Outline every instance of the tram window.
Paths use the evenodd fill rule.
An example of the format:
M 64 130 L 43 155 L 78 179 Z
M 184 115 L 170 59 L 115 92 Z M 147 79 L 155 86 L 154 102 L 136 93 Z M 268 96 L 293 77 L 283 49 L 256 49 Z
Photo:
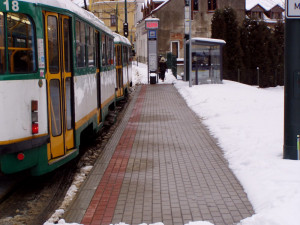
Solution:
M 90 67 L 93 66 L 95 66 L 95 37 L 94 33 L 95 33 L 93 28 L 89 26 L 88 27 L 88 39 L 87 37 L 88 43 L 88 63 Z
M 111 40 L 107 35 L 107 41 L 106 39 L 107 43 L 107 53 L 108 65 L 111 65 Z
M 69 77 L 66 78 L 66 84 L 65 82 L 66 88 L 66 112 L 67 124 L 67 128 L 68 130 L 72 129 L 72 122 L 71 118 L 72 120 L 71 109 L 71 78 Z
M 71 51 L 70 42 L 71 44 L 70 37 L 70 21 L 69 19 L 65 19 L 63 20 L 64 42 L 64 58 L 65 70 L 66 72 L 70 72 L 71 70 Z
M 30 73 L 35 71 L 36 69 L 34 43 L 34 27 L 31 19 L 27 15 L 23 14 L 11 13 L 7 13 L 7 35 L 8 45 L 9 65 L 9 69 L 10 73 Z M 1 49 L 1 59 L 4 54 Z M 2 44 L 0 40 L 0 45 Z
M 0 12 L 0 73 L 4 73 L 5 71 L 5 44 L 4 27 L 4 16 L 2 12 Z
M 48 42 L 48 49 L 49 71 L 51 74 L 55 74 L 59 73 L 59 59 L 58 40 L 58 28 L 57 17 L 53 16 L 48 16 L 47 22 Z
M 100 61 L 99 56 L 99 52 L 100 54 L 99 47 L 99 33 L 100 32 L 96 31 L 95 36 L 95 44 L 96 52 L 96 56 L 94 57 L 96 57 L 95 61 L 96 59 L 96 65 L 98 69 L 99 67 L 99 59 Z
M 102 34 L 102 53 L 101 51 L 102 57 L 102 66 L 106 66 L 107 64 L 107 60 L 106 55 L 107 57 L 106 48 L 106 35 Z
M 60 81 L 57 79 L 53 79 L 51 80 L 50 81 L 50 95 L 51 101 L 50 99 L 51 108 L 50 106 L 51 112 L 51 126 L 52 136 L 57 136 L 61 135 L 61 130 L 62 132 L 61 125 L 61 116 L 60 97 Z
M 77 67 L 85 67 L 86 65 L 86 61 L 85 48 L 86 44 L 85 35 L 85 25 L 83 22 L 77 21 L 76 22 L 76 55 Z
M 114 42 L 112 38 L 110 38 L 110 54 L 111 52 L 110 58 L 110 62 L 112 66 L 114 63 Z
M 122 60 L 121 51 L 121 47 L 119 44 L 117 47 L 117 65 L 120 66 L 122 65 Z

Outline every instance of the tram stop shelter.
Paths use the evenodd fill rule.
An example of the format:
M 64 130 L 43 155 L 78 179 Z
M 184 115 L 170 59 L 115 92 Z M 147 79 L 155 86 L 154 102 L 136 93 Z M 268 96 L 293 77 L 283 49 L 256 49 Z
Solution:
M 222 83 L 223 73 L 223 66 L 222 55 L 223 47 L 226 43 L 225 41 L 220 39 L 200 38 L 191 38 L 192 46 L 191 53 L 192 61 L 191 76 L 193 84 L 201 84 L 218 83 Z

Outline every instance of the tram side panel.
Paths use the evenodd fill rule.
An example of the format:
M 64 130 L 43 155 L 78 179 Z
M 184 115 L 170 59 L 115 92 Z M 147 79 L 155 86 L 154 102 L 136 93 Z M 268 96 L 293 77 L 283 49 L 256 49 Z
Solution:
M 107 115 L 109 110 L 109 106 L 115 103 L 115 97 L 116 77 L 116 69 L 114 68 L 109 69 L 111 70 L 103 71 L 101 73 L 101 104 L 103 119 L 105 119 L 106 115 Z
M 75 10 L 75 6 L 69 11 L 64 4 L 58 1 L 49 3 L 45 1 L 40 5 L 29 2 L 19 2 L 18 13 L 27 13 L 33 20 L 32 30 L 36 29 L 36 35 L 30 35 L 38 40 L 32 39 L 34 44 L 37 58 L 35 61 L 36 69 L 29 74 L 18 75 L 14 79 L 10 74 L 9 68 L 15 68 L 10 64 L 11 58 L 9 52 L 13 48 L 4 51 L 9 46 L 0 38 L 0 45 L 4 50 L 0 50 L 1 61 L 6 60 L 6 66 L 0 66 L 0 105 L 6 107 L 0 107 L 0 165 L 4 173 L 12 173 L 31 168 L 32 174 L 39 175 L 57 168 L 73 158 L 78 154 L 78 148 L 80 144 L 80 136 L 83 131 L 92 124 L 94 130 L 98 125 L 97 117 L 99 100 L 97 93 L 97 78 L 95 65 L 90 65 L 90 58 L 87 57 L 87 64 L 78 69 L 74 55 L 77 49 L 74 41 L 77 40 L 75 29 L 75 15 L 82 23 L 89 24 L 89 34 L 94 34 L 93 26 L 101 32 L 105 31 L 106 39 L 112 43 L 112 32 L 94 17 L 90 20 L 91 14 L 83 12 L 81 8 Z M 106 56 L 106 64 L 101 65 L 100 80 L 101 98 L 100 98 L 103 120 L 108 112 L 108 106 L 115 103 L 116 73 L 113 60 L 113 43 L 101 50 L 101 57 Z M 50 35 L 53 29 L 47 29 L 47 26 L 52 27 L 56 25 L 58 34 L 65 34 L 65 31 L 72 31 L 72 36 L 69 43 L 73 42 L 72 47 L 73 70 L 58 69 L 57 73 L 49 71 L 51 59 L 56 57 L 51 57 L 53 50 L 47 37 L 58 37 L 60 60 L 67 52 L 65 42 L 67 35 Z M 33 119 L 37 110 L 38 134 L 32 134 Z M 70 128 L 74 133 L 67 134 L 70 119 L 75 126 Z M 86 45 L 80 45 L 91 51 L 93 41 L 91 41 Z M 67 143 L 71 134 L 71 142 L 75 141 L 75 146 L 71 147 Z M 17 49 L 18 45 L 13 51 L 29 51 L 29 48 Z M 32 101 L 37 102 L 37 107 L 32 111 Z M 62 150 L 56 155 L 57 146 Z M 45 17 L 43 27 L 42 11 Z M 59 65 L 67 66 L 61 60 Z M 17 159 L 20 151 L 22 159 Z M 82 40 L 86 39 L 83 31 Z M 5 13 L 0 13 L 0 17 L 6 15 Z M 44 57 L 47 61 L 41 62 Z M 54 98 L 57 103 L 55 108 Z M 16 14 L 9 18 L 15 18 Z M 4 21 L 0 18 L 0 24 Z M 91 25 L 90 21 L 96 22 Z M 69 110 L 71 104 L 73 109 Z
M 0 139 L 1 147 L 0 145 L 1 159 L 1 170 L 7 173 L 11 173 L 23 170 L 34 166 L 38 161 L 38 151 L 43 149 L 46 150 L 45 145 L 48 139 L 47 136 L 48 132 L 47 121 L 47 112 L 46 89 L 45 82 L 40 88 L 39 84 L 39 80 L 16 80 L 12 81 L 0 81 L 0 105 L 2 106 L 0 109 L 0 122 L 1 126 L 0 133 Z M 32 130 L 32 101 L 37 101 L 38 105 L 37 110 L 38 116 L 37 120 L 38 128 L 38 134 L 33 137 Z M 39 147 L 34 147 L 39 145 Z
M 82 75 L 74 77 L 74 88 L 75 110 L 75 128 L 77 144 L 79 142 L 80 134 L 89 124 L 97 124 L 97 89 L 97 85 L 96 73 L 91 73 L 93 74 Z

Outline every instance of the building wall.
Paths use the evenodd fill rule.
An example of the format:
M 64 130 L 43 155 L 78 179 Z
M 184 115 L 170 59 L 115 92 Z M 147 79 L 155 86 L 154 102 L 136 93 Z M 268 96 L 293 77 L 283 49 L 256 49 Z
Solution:
M 117 1 L 97 0 L 92 0 L 92 4 L 91 11 L 104 22 L 106 26 L 108 26 L 111 30 L 115 32 L 118 31 L 119 34 L 123 35 L 124 33 L 123 28 L 123 24 L 125 21 L 125 5 L 124 0 Z M 132 44 L 135 42 L 135 31 L 136 33 L 135 19 L 136 1 L 132 0 L 127 0 L 127 18 L 129 35 L 127 37 Z M 111 15 L 114 14 L 115 16 L 117 11 L 118 13 L 118 26 L 111 26 Z
M 173 42 L 177 42 L 179 47 L 179 53 L 178 58 L 184 58 L 184 12 L 185 0 L 171 0 L 156 11 L 152 12 L 152 17 L 159 18 L 160 20 L 158 34 L 158 54 L 164 55 L 172 50 L 171 43 Z M 203 37 L 207 38 L 211 37 L 211 21 L 214 11 L 208 11 L 208 7 L 207 0 L 199 0 L 199 11 L 193 11 L 192 32 L 192 37 Z M 217 8 L 221 9 L 227 6 L 234 8 L 237 13 L 238 21 L 241 23 L 245 17 L 245 0 L 217 0 Z M 139 45 L 141 48 L 142 44 L 137 44 L 137 54 L 141 55 L 144 54 L 140 59 L 145 59 L 146 54 L 139 52 Z M 136 37 L 140 40 L 145 40 L 145 36 L 143 37 Z M 144 29 L 144 26 L 137 26 L 137 29 Z M 142 31 L 137 34 L 141 35 Z

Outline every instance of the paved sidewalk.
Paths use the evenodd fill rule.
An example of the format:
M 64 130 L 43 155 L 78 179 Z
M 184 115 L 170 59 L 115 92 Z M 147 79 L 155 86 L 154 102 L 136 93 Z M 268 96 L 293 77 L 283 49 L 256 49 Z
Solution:
M 208 221 L 216 225 L 226 225 L 235 224 L 254 213 L 251 205 L 239 182 L 228 167 L 228 162 L 223 158 L 223 153 L 195 113 L 191 111 L 173 85 L 145 85 L 139 87 L 125 112 L 125 116 L 107 145 L 77 197 L 67 211 L 65 215 L 65 221 L 87 224 L 106 224 L 124 222 L 131 225 L 146 223 L 162 222 L 166 225 L 183 225 L 191 221 Z

